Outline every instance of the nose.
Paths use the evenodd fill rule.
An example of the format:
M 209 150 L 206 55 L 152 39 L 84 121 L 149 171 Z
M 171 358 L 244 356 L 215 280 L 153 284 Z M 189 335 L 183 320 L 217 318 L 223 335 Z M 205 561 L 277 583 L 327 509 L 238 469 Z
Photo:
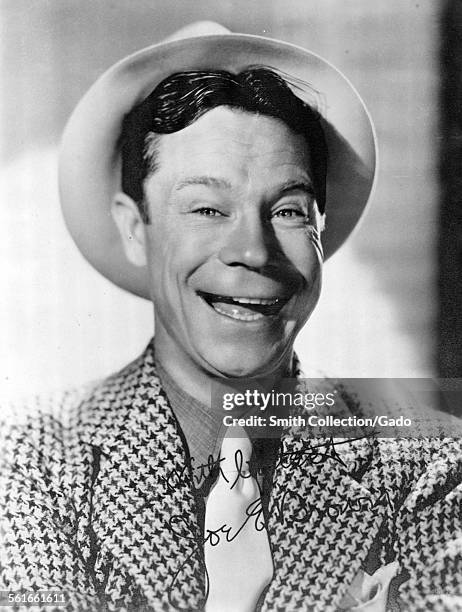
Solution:
M 254 210 L 244 215 L 229 229 L 219 253 L 220 260 L 225 264 L 230 266 L 235 265 L 239 265 L 255 269 L 261 269 L 268 263 L 270 256 L 270 246 L 271 238 L 269 235 L 269 228 L 265 228 L 265 223 L 258 211 Z

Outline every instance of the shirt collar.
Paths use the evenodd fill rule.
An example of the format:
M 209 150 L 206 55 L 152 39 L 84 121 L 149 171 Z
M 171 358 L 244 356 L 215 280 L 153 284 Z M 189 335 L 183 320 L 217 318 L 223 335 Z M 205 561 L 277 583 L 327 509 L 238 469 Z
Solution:
M 193 467 L 207 464 L 210 456 L 217 460 L 225 430 L 222 420 L 223 415 L 213 411 L 190 395 L 186 393 L 166 371 L 161 364 L 157 362 L 157 372 L 174 414 L 186 439 Z
M 184 391 L 163 367 L 158 360 L 156 366 L 157 373 L 170 405 L 184 435 L 191 460 L 191 466 L 198 474 L 197 480 L 200 480 L 201 466 L 205 466 L 219 458 L 222 442 L 227 429 L 223 422 L 223 415 L 211 409 Z M 279 444 L 279 439 L 261 440 L 253 439 L 251 428 L 248 433 L 252 440 L 259 464 L 273 463 L 276 450 Z M 297 358 L 294 354 L 291 370 L 292 376 L 300 376 L 300 366 Z

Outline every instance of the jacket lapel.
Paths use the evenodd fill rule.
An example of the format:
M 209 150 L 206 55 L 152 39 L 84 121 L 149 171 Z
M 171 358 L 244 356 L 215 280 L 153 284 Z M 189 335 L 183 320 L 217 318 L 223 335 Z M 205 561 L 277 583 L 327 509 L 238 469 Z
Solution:
M 155 371 L 152 347 L 149 347 L 143 356 L 121 373 L 110 378 L 89 400 L 86 409 L 89 419 L 84 441 L 91 446 L 94 458 L 90 504 L 91 515 L 90 538 L 94 540 L 97 553 L 95 571 L 101 591 L 111 592 L 111 598 L 123 602 L 126 597 L 139 604 L 165 609 L 172 607 L 192 609 L 199 608 L 204 595 L 202 549 L 188 465 L 177 424 Z
M 262 608 L 265 612 L 274 609 L 326 611 L 335 610 L 345 592 L 362 566 L 377 535 L 386 510 L 386 500 L 383 493 L 369 475 L 381 460 L 374 443 L 364 439 L 356 441 L 321 438 L 305 439 L 289 434 L 282 439 L 282 454 L 275 469 L 273 489 L 270 506 L 269 533 L 275 568 L 274 578 L 267 592 Z

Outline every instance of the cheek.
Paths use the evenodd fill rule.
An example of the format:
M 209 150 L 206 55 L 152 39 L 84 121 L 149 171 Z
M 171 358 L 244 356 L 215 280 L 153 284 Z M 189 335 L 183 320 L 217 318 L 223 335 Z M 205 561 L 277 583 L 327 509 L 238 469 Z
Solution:
M 174 285 L 174 277 L 176 276 L 177 262 L 176 260 L 179 253 L 179 241 L 175 233 L 169 228 L 169 224 L 162 218 L 156 218 L 151 224 L 148 235 L 148 266 L 151 283 L 151 294 L 155 302 L 159 306 L 169 299 L 169 295 Z
M 208 250 L 210 246 L 210 241 L 204 240 L 203 236 L 183 231 L 179 220 L 168 219 L 163 223 L 153 224 L 148 237 L 148 264 L 151 280 L 151 292 L 157 294 L 157 300 L 162 300 L 181 289 L 182 284 L 187 282 L 189 278 L 208 256 Z

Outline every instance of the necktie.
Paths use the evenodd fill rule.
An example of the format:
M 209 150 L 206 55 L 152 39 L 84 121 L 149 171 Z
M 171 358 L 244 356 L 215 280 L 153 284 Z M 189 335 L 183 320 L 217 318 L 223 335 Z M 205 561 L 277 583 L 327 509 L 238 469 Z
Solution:
M 272 558 L 261 505 L 261 497 L 258 484 L 249 471 L 249 463 L 252 451 L 252 445 L 243 428 L 236 427 L 228 429 L 222 444 L 220 459 L 220 475 L 207 500 L 205 515 L 204 549 L 209 589 L 205 612 L 253 612 L 263 588 L 270 582 L 273 571 Z

